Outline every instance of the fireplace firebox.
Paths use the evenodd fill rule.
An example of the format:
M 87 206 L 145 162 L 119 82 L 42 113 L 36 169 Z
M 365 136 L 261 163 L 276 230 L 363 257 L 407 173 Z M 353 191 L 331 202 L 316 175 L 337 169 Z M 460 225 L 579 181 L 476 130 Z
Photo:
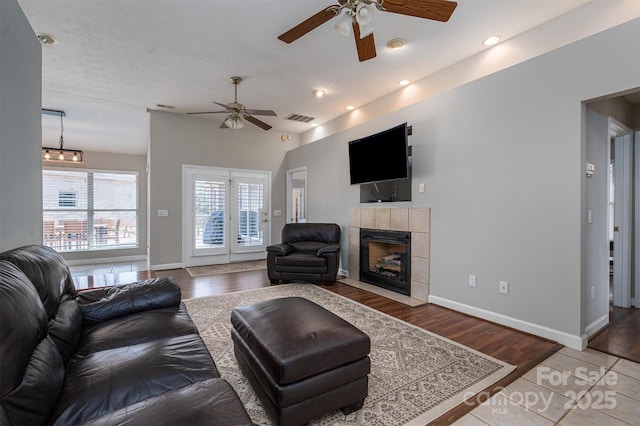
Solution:
M 410 270 L 411 256 L 410 252 L 411 242 L 411 233 L 402 231 L 379 230 L 360 228 L 360 263 L 359 280 L 371 284 L 409 296 L 411 295 L 411 285 Z

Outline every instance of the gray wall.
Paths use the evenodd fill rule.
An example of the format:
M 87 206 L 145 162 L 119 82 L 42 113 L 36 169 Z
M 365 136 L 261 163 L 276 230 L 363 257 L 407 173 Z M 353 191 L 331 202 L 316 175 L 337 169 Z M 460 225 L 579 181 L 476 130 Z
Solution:
M 582 265 L 582 308 L 583 318 L 582 323 L 586 327 L 590 325 L 601 326 L 604 317 L 608 318 L 609 300 L 609 241 L 607 225 L 608 206 L 609 122 L 608 117 L 587 109 L 586 114 L 586 161 L 593 164 L 595 168 L 594 174 L 586 179 L 584 199 L 588 218 L 588 210 L 592 210 L 593 220 L 590 225 L 587 220 L 583 220 Z M 594 290 L 594 298 L 591 297 L 592 286 Z M 598 329 L 588 330 L 594 333 Z
M 0 177 L 0 250 L 6 250 L 17 246 L 42 242 L 42 232 L 41 161 L 40 157 L 41 137 L 41 46 L 18 4 L 15 0 L 1 0 L 0 5 Z
M 287 156 L 287 168 L 307 166 L 309 175 L 309 217 L 315 220 L 332 220 L 344 226 L 347 222 L 347 208 L 359 206 L 357 189 L 349 187 L 346 144 L 349 140 L 382 130 L 405 121 L 413 126 L 413 207 L 431 207 L 430 293 L 440 299 L 492 314 L 523 329 L 533 325 L 537 331 L 550 329 L 575 343 L 581 339 L 586 324 L 582 314 L 582 270 L 583 218 L 586 214 L 584 165 L 586 158 L 583 101 L 640 86 L 640 19 L 632 21 L 459 87 L 292 151 Z M 499 295 L 498 284 L 501 279 L 510 282 L 509 295 Z M 477 288 L 467 287 L 468 274 L 477 275 Z M 425 183 L 426 192 L 417 193 L 417 184 Z M 628 57 L 617 58 L 616 51 L 627 51 Z M 347 252 L 343 249 L 342 261 L 345 265 Z
M 149 211 L 150 241 L 149 261 L 153 268 L 182 263 L 182 164 L 238 169 L 263 170 L 272 172 L 271 210 L 278 209 L 286 212 L 285 194 L 286 178 L 284 159 L 287 150 L 299 145 L 299 138 L 295 136 L 284 144 L 280 138 L 281 134 L 275 128 L 268 131 L 249 125 L 238 131 L 227 129 L 219 129 L 220 122 L 212 120 L 156 111 L 150 111 L 149 185 L 150 204 Z M 272 216 L 271 229 L 272 241 L 279 241 L 281 229 L 285 222 L 285 215 L 278 217 Z M 169 217 L 157 217 L 158 208 L 169 210 Z
M 93 259 L 104 259 L 125 258 L 131 256 L 139 257 L 146 256 L 147 250 L 146 244 L 147 238 L 147 180 L 146 169 L 147 159 L 145 155 L 137 155 L 119 154 L 85 151 L 84 154 L 85 165 L 81 168 L 101 170 L 129 171 L 138 172 L 138 205 L 139 213 L 137 230 L 139 241 L 139 247 L 135 249 L 99 250 L 93 250 L 89 252 L 72 252 L 62 253 L 63 257 L 68 261 L 77 261 Z

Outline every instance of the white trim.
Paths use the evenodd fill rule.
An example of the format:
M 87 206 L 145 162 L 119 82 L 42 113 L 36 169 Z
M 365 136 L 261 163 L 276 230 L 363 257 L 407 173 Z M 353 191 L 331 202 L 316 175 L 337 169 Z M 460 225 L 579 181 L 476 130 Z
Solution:
M 552 340 L 576 350 L 582 350 L 586 348 L 587 340 L 587 335 L 580 336 L 575 335 L 518 319 L 479 308 L 436 296 L 430 295 L 429 302 L 480 318 L 548 339 Z
M 147 261 L 147 255 L 132 255 L 130 256 L 112 257 L 98 258 L 65 260 L 66 264 L 69 266 L 77 266 L 98 264 L 113 263 L 119 262 L 140 261 Z
M 172 264 L 168 264 L 152 265 L 151 264 L 150 269 L 154 271 L 159 270 L 177 269 L 181 269 L 184 267 L 182 263 L 170 263 Z
M 590 324 L 585 328 L 585 333 L 587 337 L 591 337 L 603 328 L 609 324 L 609 317 L 608 313 L 607 313 Z

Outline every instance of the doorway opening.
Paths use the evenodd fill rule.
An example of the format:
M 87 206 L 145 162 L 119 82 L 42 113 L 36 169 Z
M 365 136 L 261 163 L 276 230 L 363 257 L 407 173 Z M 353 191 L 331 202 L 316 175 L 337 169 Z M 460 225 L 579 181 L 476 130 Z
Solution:
M 286 223 L 294 223 L 305 222 L 307 217 L 307 167 L 301 167 L 287 171 L 287 202 Z

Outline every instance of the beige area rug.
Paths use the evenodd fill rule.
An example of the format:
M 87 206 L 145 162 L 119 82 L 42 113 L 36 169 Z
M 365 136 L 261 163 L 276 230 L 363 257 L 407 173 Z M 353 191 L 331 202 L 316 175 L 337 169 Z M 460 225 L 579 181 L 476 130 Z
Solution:
M 186 268 L 189 274 L 194 277 L 236 272 L 259 270 L 267 269 L 266 260 L 259 260 L 257 261 L 241 262 L 225 264 L 211 265 L 191 267 Z
M 243 375 L 235 359 L 230 334 L 230 313 L 233 308 L 269 299 L 294 296 L 307 298 L 348 321 L 370 336 L 372 347 L 370 355 L 372 365 L 369 377 L 369 394 L 362 409 L 346 416 L 337 410 L 310 422 L 311 425 L 424 425 L 491 385 L 511 372 L 515 367 L 449 340 L 311 284 L 289 284 L 184 301 L 221 374 L 235 389 L 252 419 L 257 425 L 269 425 L 273 424 L 264 411 L 252 388 Z

